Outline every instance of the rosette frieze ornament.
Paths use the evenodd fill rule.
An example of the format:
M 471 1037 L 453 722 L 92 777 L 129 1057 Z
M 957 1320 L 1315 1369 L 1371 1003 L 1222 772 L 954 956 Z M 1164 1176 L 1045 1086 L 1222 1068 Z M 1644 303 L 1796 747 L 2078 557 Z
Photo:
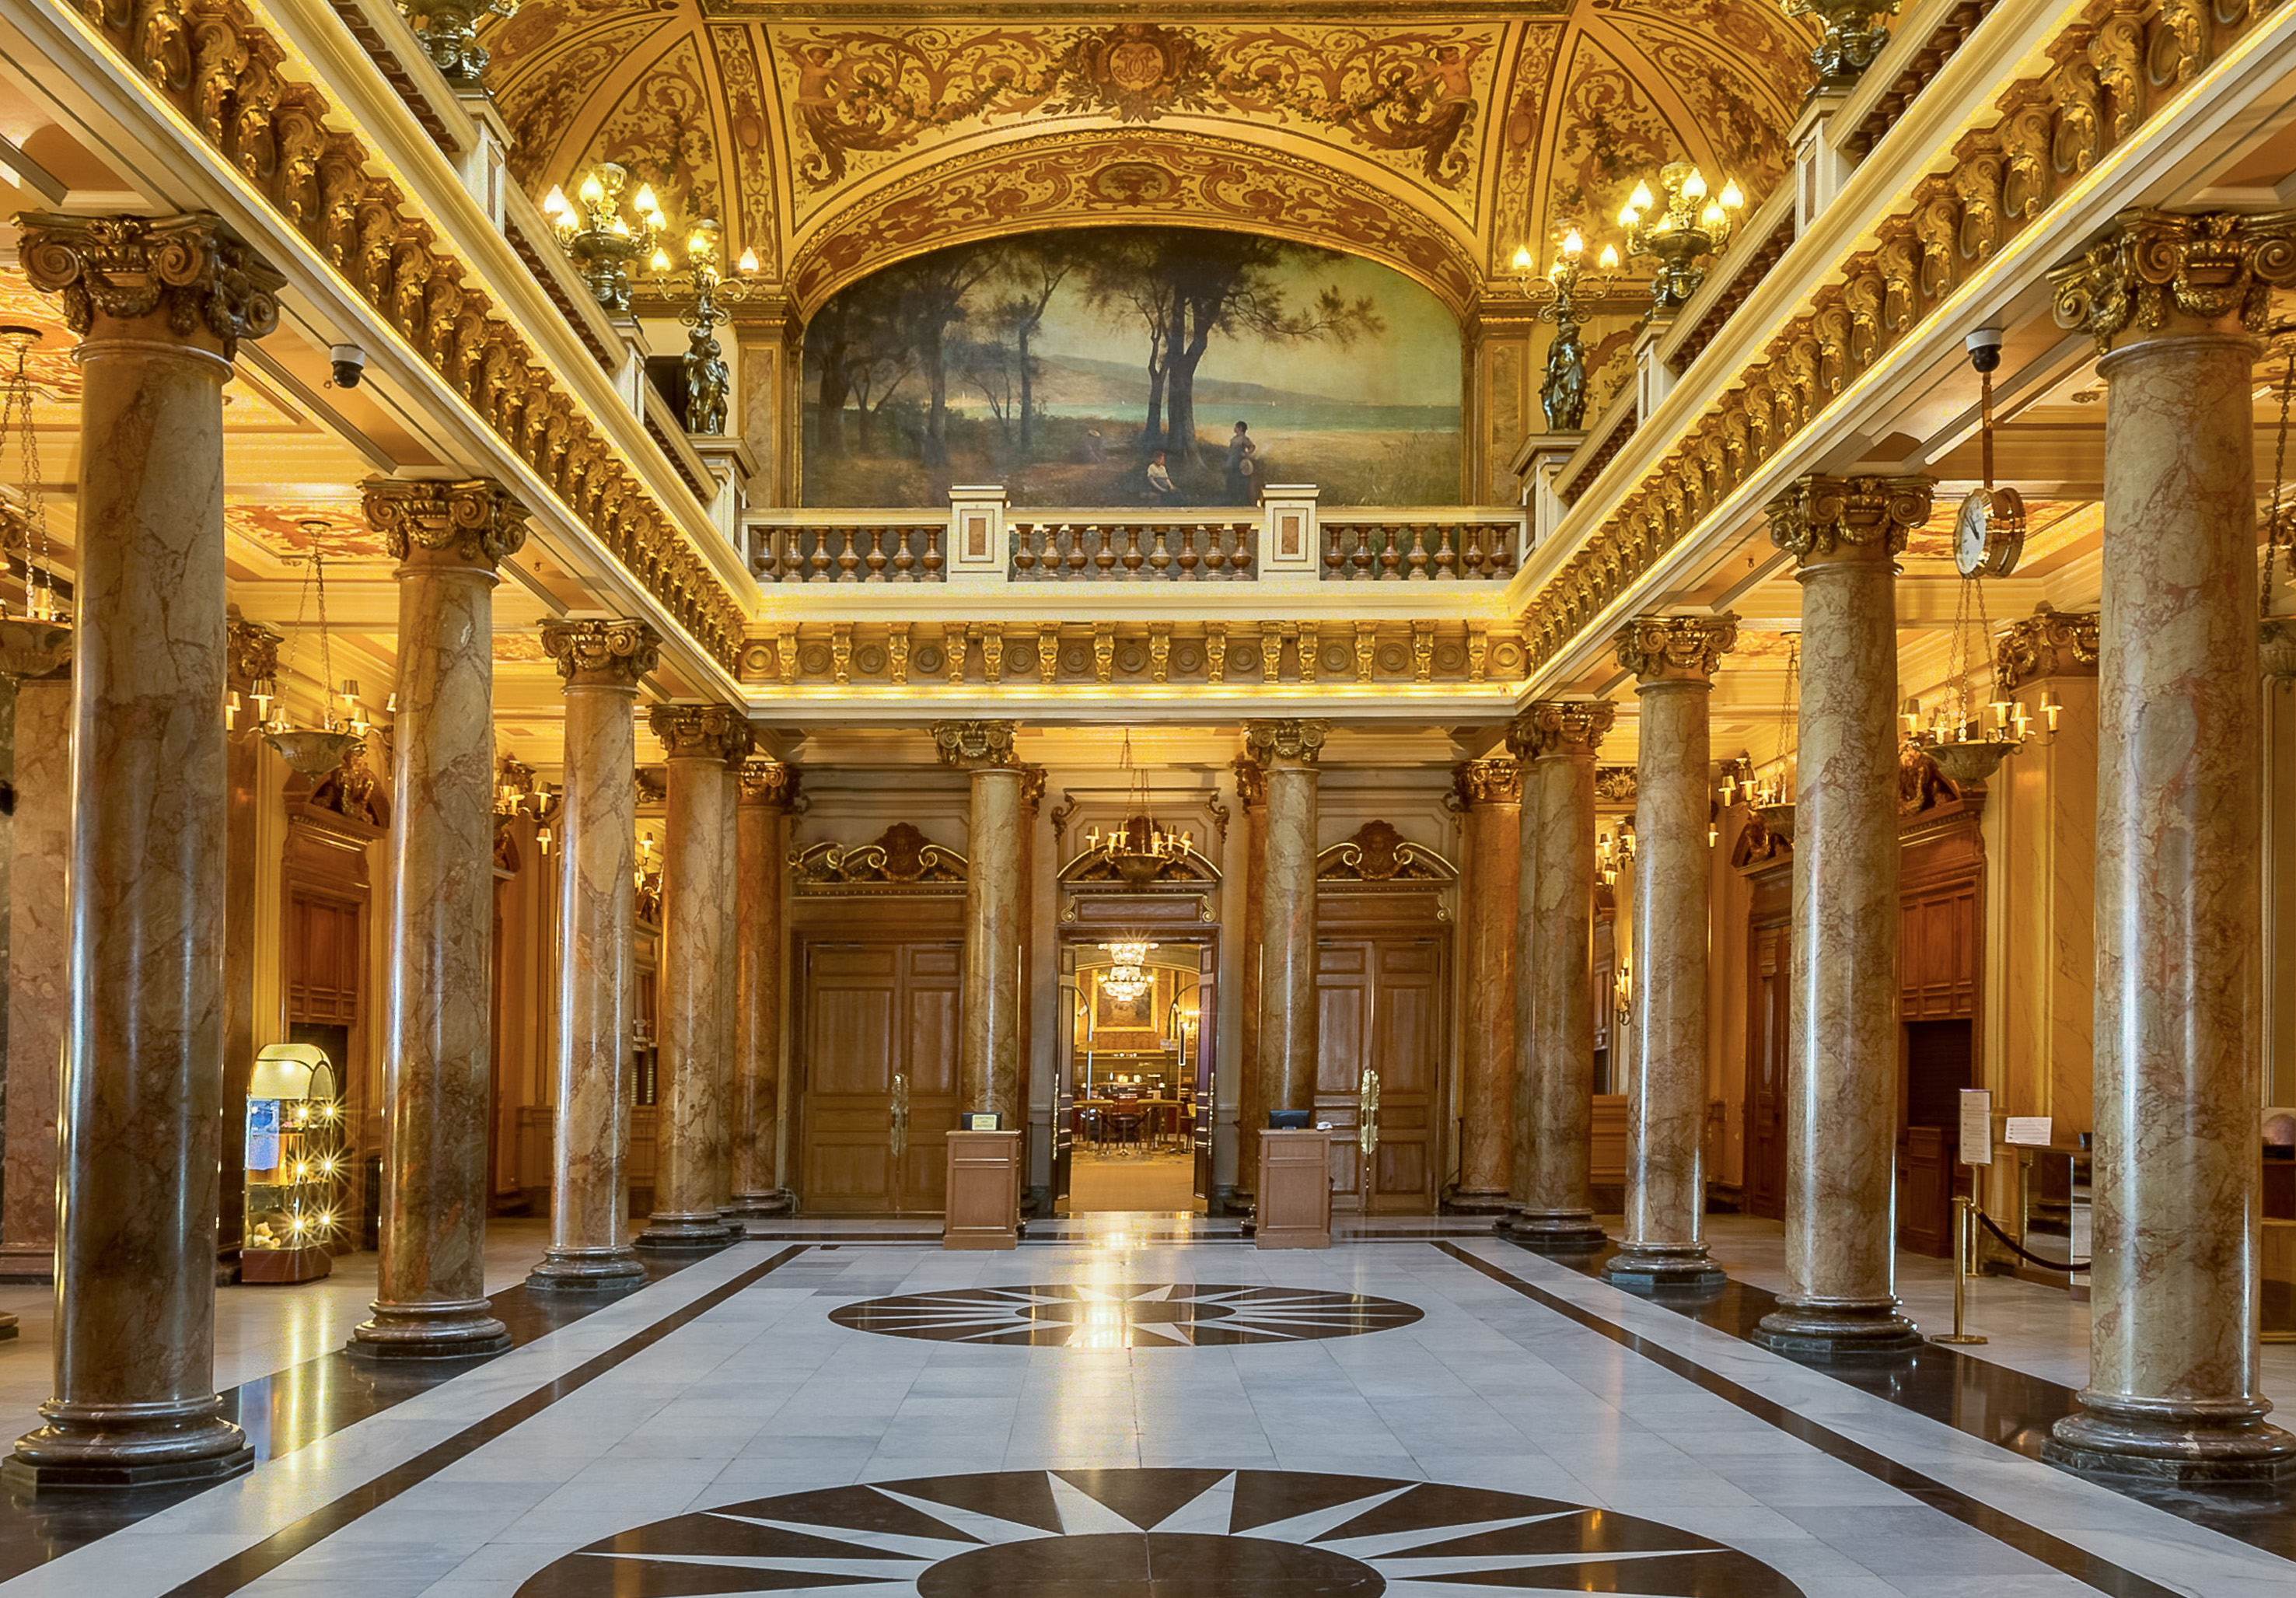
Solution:
M 212 340 L 225 360 L 234 359 L 238 340 L 263 337 L 277 325 L 279 291 L 286 281 L 217 216 L 202 213 L 165 217 L 65 216 L 31 211 L 18 215 L 20 264 L 34 287 L 62 299 L 68 327 L 86 338 L 101 320 L 131 324 L 161 319 L 168 332 L 181 340 Z
M 1892 557 L 1904 551 L 1910 531 L 1929 520 L 1935 483 L 1927 477 L 1853 476 L 1846 479 L 1812 473 L 1794 481 L 1767 506 L 1771 540 L 1803 565 L 1866 551 Z
M 2059 612 L 2043 604 L 2033 616 L 2010 623 L 1997 643 L 1996 671 L 2002 692 L 2012 692 L 2025 683 L 2059 676 L 2097 676 L 2100 656 L 2100 616 L 2095 612 Z
M 740 803 L 785 811 L 798 796 L 800 776 L 797 769 L 767 757 L 752 755 L 744 758 L 737 770 Z
M 2254 214 L 2170 212 L 2137 209 L 2121 212 L 2086 253 L 2049 273 L 2054 318 L 2060 327 L 2088 331 L 2105 354 L 2126 334 L 2145 339 L 2241 328 L 2259 335 L 2266 330 L 2271 290 L 2296 285 L 2296 209 Z
M 1263 768 L 1279 766 L 1301 766 L 1316 765 L 1330 729 L 1330 722 L 1322 718 L 1284 719 L 1247 721 L 1245 731 L 1247 758 Z
M 1576 754 L 1592 759 L 1615 721 L 1616 707 L 1607 701 L 1548 701 L 1534 702 L 1515 717 L 1507 736 L 1508 746 L 1521 759 L 1528 760 L 1559 752 Z
M 403 480 L 371 478 L 363 486 L 365 513 L 371 526 L 384 535 L 391 557 L 404 564 L 425 553 L 435 559 L 491 570 L 523 546 L 527 535 L 527 511 L 509 490 L 492 479 Z
M 580 620 L 545 623 L 541 630 L 541 646 L 556 664 L 562 678 L 570 685 L 613 686 L 635 689 L 642 678 L 659 668 L 660 636 L 645 622 L 622 619 L 585 619 Z
M 1521 761 L 1512 757 L 1495 757 L 1463 762 L 1454 768 L 1455 791 L 1462 802 L 1469 807 L 1521 804 L 1524 779 Z
M 737 767 L 749 755 L 753 739 L 748 720 L 737 711 L 718 704 L 657 704 L 649 709 L 649 726 L 670 759 L 716 758 Z
M 1614 645 L 1620 668 L 1644 682 L 1710 679 L 1723 656 L 1735 646 L 1738 619 L 1733 613 L 1717 616 L 1642 617 L 1630 621 L 1615 637 Z
M 1013 750 L 1018 723 L 1009 720 L 949 720 L 932 723 L 930 729 L 942 763 L 956 769 L 972 770 L 1015 766 L 1018 763 Z

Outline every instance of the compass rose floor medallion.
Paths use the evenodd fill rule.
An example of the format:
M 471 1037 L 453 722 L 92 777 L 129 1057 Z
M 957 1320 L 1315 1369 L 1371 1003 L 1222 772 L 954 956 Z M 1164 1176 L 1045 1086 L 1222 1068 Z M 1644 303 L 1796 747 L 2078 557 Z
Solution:
M 687 1598 L 747 1594 L 785 1598 L 1483 1598 L 1509 1590 L 1597 1592 L 1670 1598 L 1804 1598 L 1799 1587 L 1755 1558 L 1677 1528 L 1587 1505 L 1467 1487 L 1355 1476 L 1250 1470 L 1124 1469 L 955 1475 L 799 1492 L 660 1520 L 590 1545 L 547 1566 L 519 1588 L 520 1598 Z
M 832 1310 L 830 1319 L 849 1329 L 894 1336 L 959 1343 L 1103 1349 L 1185 1346 L 1236 1346 L 1356 1336 L 1407 1325 L 1423 1318 L 1421 1310 L 1398 1299 L 1292 1287 L 1187 1283 L 1045 1284 L 944 1291 L 864 1300 Z

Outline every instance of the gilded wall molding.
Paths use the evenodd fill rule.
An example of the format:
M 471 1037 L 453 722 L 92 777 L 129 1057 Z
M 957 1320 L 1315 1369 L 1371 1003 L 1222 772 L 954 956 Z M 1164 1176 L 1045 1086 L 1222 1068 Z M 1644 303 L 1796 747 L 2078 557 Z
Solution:
M 160 315 L 175 335 L 187 339 L 201 332 L 217 341 L 225 360 L 234 359 L 239 340 L 259 338 L 275 329 L 284 275 L 265 261 L 220 218 L 206 212 L 168 217 L 87 217 L 29 212 L 18 215 L 20 264 L 34 287 L 62 299 L 68 328 L 85 338 L 92 333 L 97 318 L 132 324 Z
M 1393 886 L 1423 887 L 1456 881 L 1457 869 L 1433 850 L 1406 840 L 1399 832 L 1385 820 L 1373 820 L 1363 824 L 1349 838 L 1317 853 L 1316 881 L 1373 887 Z
M 642 678 L 659 668 L 659 635 L 643 620 L 593 619 L 544 623 L 540 635 L 541 644 L 568 685 L 595 685 L 636 689 Z
M 892 824 L 873 841 L 850 846 L 817 842 L 791 856 L 796 889 L 806 895 L 873 895 L 963 892 L 967 874 L 967 857 L 955 850 L 931 843 L 915 825 L 904 822 Z

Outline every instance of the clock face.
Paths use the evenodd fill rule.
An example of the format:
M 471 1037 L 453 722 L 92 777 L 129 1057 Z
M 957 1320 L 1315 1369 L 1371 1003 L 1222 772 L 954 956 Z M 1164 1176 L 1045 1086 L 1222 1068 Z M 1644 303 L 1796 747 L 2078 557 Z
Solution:
M 1964 577 L 2005 577 L 2013 570 L 2021 552 L 2025 520 L 2021 499 L 2013 488 L 1974 489 L 1962 501 L 1956 519 L 1955 549 L 1956 567 Z

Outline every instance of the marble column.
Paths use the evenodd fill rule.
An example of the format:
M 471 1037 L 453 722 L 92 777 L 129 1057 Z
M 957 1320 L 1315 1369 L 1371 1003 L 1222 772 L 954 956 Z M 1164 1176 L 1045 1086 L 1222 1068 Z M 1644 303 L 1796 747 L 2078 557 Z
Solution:
M 1019 1043 L 1023 1004 L 1021 942 L 1027 928 L 1022 892 L 1024 787 L 1022 769 L 1013 755 L 1014 723 L 1008 721 L 934 722 L 931 730 L 943 763 L 971 774 L 964 963 L 959 1022 L 960 1110 L 999 1112 L 1007 1130 L 1024 1127 Z
M 1517 846 L 1518 880 L 1513 928 L 1516 954 L 1513 966 L 1512 1006 L 1514 1038 L 1509 1112 L 1510 1141 L 1508 1210 L 1495 1221 L 1495 1230 L 1506 1234 L 1513 1215 L 1524 1206 L 1526 1180 L 1531 1168 L 1537 1057 L 1535 1026 L 1538 969 L 1529 952 L 1536 947 L 1538 923 L 1538 873 L 1539 788 L 1528 766 L 1534 739 L 1527 718 L 1518 716 L 1509 729 L 1505 743 L 1522 772 Z
M 1525 761 L 1525 791 L 1537 790 L 1535 849 L 1523 875 L 1530 883 L 1531 934 L 1520 956 L 1529 969 L 1529 1046 L 1518 1057 L 1526 1078 L 1516 1097 L 1524 1113 L 1517 1135 L 1521 1204 L 1497 1224 L 1504 1233 L 1539 1251 L 1578 1254 L 1600 1246 L 1604 1235 L 1594 1223 L 1590 1178 L 1594 1036 L 1593 942 L 1595 753 L 1615 718 L 1615 708 L 1605 701 L 1537 701 L 1517 717 L 1509 742 Z
M 789 811 L 799 788 L 799 772 L 777 761 L 752 756 L 740 770 L 735 863 L 736 900 L 732 1175 L 734 1209 L 739 1217 L 786 1215 L 794 1209 L 794 1197 L 779 1177 L 779 1111 L 784 1004 L 783 971 Z
M 2180 1481 L 2272 1479 L 2296 1473 L 2296 1437 L 2269 1424 L 2259 1383 L 2259 1107 L 2262 1102 L 2260 810 L 2261 708 L 2252 381 L 2270 289 L 2296 285 L 2296 210 L 2242 217 L 2125 211 L 2087 258 L 2053 274 L 2060 324 L 2087 327 L 2107 351 L 2097 366 L 2107 385 L 2099 696 L 2093 1286 L 2089 1380 L 2078 1413 L 2057 1422 L 2044 1454 L 2060 1464 Z
M 554 999 L 558 1020 L 554 1045 L 555 1123 L 551 1241 L 545 1258 L 528 1276 L 529 1291 L 620 1291 L 644 1285 L 646 1271 L 627 1237 L 624 1166 L 631 1125 L 636 853 L 635 708 L 641 680 L 659 667 L 659 635 L 643 621 L 591 619 L 545 624 L 541 641 L 563 679 L 565 710 L 564 775 L 556 851 L 558 943 Z
M 1455 790 L 1464 807 L 1465 874 L 1462 915 L 1465 962 L 1464 1023 L 1458 1112 L 1461 1123 L 1458 1184 L 1444 1207 L 1453 1211 L 1503 1213 L 1509 1209 L 1516 1037 L 1514 1006 L 1522 784 L 1522 764 L 1510 755 L 1464 763 L 1454 769 Z
M 1654 1288 L 1715 1288 L 1726 1279 L 1710 1259 L 1702 1231 L 1705 1201 L 1703 1144 L 1707 1081 L 1711 791 L 1709 708 L 1714 670 L 1736 639 L 1735 617 L 1641 618 L 1615 640 L 1619 664 L 1637 677 L 1636 854 L 1632 899 L 1635 970 L 1634 1040 L 1627 1081 L 1628 1122 L 1624 1231 L 1620 1250 L 1604 1266 L 1604 1276 L 1623 1285 Z
M 1317 766 L 1331 725 L 1326 721 L 1283 719 L 1246 723 L 1246 755 L 1263 770 L 1266 788 L 1259 952 L 1258 1061 L 1262 1112 L 1276 1110 L 1313 1110 L 1317 1078 L 1318 1020 L 1316 925 Z
M 13 810 L 10 831 L 4 1152 L 0 1151 L 0 1280 L 47 1282 L 54 1279 L 57 1227 L 57 1173 L 60 1076 L 70 999 L 70 919 L 66 877 L 72 840 L 72 684 L 68 663 L 51 674 L 0 687 L 14 696 Z M 68 628 L 46 628 L 67 661 L 71 645 Z M 0 1340 L 15 1334 L 15 1316 L 0 1327 Z M 9 621 L 11 629 L 36 625 Z
M 228 684 L 240 701 L 226 740 L 228 869 L 225 913 L 225 1075 L 223 1096 L 227 1127 L 235 1127 L 252 1077 L 255 1057 L 259 865 L 258 856 L 265 749 L 259 710 L 250 696 L 257 682 L 278 677 L 281 635 L 267 627 L 246 622 L 234 614 L 228 627 Z M 244 1137 L 227 1134 L 222 1141 L 219 1242 L 226 1252 L 243 1244 L 245 1209 Z
M 650 724 L 668 758 L 662 873 L 663 926 L 659 976 L 656 1206 L 636 1243 L 641 1248 L 688 1251 L 715 1250 L 737 1240 L 741 1231 L 724 1218 L 720 1189 L 728 1188 L 726 1094 L 730 1080 L 727 1019 L 734 998 L 726 988 L 728 914 L 733 873 L 727 845 L 737 764 L 750 750 L 750 729 L 740 713 L 718 705 L 656 705 Z
M 83 374 L 71 792 L 69 1053 L 60 1102 L 59 1186 L 74 1196 L 59 1218 L 53 1395 L 0 1473 L 17 1488 L 127 1487 L 227 1476 L 250 1468 L 252 1451 L 213 1391 L 214 1281 L 221 1112 L 226 826 L 226 558 L 223 525 L 222 390 L 239 342 L 273 329 L 282 279 L 214 217 L 105 217 L 20 216 L 20 265 L 36 290 L 62 297 Z
M 1266 1111 L 1259 1067 L 1259 1015 L 1266 840 L 1266 771 L 1248 757 L 1238 756 L 1232 763 L 1245 831 L 1244 906 L 1239 1012 L 1242 1020 L 1237 1045 L 1237 1163 L 1232 1202 L 1236 1213 L 1249 1213 L 1255 1204 L 1260 1128 L 1265 1126 Z
M 1803 594 L 1794 830 L 1786 1192 L 1786 1292 L 1752 1335 L 1759 1343 L 1810 1357 L 1894 1352 L 1921 1346 L 1894 1295 L 1894 1171 L 1899 1075 L 1897 648 L 1892 565 L 1911 529 L 1927 520 L 1932 497 L 1928 479 L 1807 476 L 1768 506 L 1773 541 L 1796 556 Z
M 389 1146 L 385 1152 L 378 1293 L 370 1320 L 355 1328 L 348 1351 L 365 1358 L 430 1360 L 474 1357 L 504 1350 L 510 1340 L 484 1292 L 484 1248 L 490 1097 L 495 750 L 492 716 L 492 600 L 499 563 L 524 545 L 524 509 L 494 481 L 368 481 L 365 510 L 398 561 L 399 610 L 390 864 L 393 876 L 383 1046 Z

